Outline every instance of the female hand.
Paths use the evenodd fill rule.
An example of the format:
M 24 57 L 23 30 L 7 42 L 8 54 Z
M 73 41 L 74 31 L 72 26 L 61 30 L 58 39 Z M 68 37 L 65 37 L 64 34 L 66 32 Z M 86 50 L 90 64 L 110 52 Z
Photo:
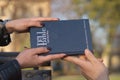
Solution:
M 38 55 L 40 54 L 44 54 L 49 52 L 49 50 L 47 48 L 43 47 L 39 48 L 35 48 L 27 49 L 20 53 L 16 58 L 16 60 L 17 60 L 21 67 L 22 68 L 37 67 L 38 67 L 45 62 L 50 61 L 55 59 L 59 59 L 65 56 L 65 54 L 60 53 L 62 54 L 45 55 L 47 56 L 43 55 Z
M 85 51 L 85 55 L 84 60 L 82 56 L 82 59 L 80 58 L 69 56 L 68 56 L 64 58 L 65 60 L 73 63 L 78 65 L 80 68 L 83 76 L 87 78 L 89 80 L 109 80 L 108 71 L 108 70 L 102 62 L 102 61 L 99 60 L 95 58 L 95 57 L 87 48 Z
M 9 21 L 6 23 L 6 27 L 9 33 L 16 32 L 21 32 L 19 33 L 23 32 L 27 32 L 28 31 L 30 27 L 42 27 L 43 25 L 43 23 L 41 22 L 46 21 L 55 21 L 60 19 L 56 18 L 45 18 L 39 17 L 37 18 L 26 18 L 13 20 Z

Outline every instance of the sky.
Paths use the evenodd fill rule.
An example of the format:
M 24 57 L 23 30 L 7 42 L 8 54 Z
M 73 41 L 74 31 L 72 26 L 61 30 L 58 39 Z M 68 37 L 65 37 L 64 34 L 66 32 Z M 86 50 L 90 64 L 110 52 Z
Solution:
M 52 12 L 51 16 L 53 17 L 57 17 L 61 19 L 62 20 L 64 20 L 72 18 L 76 18 L 76 16 L 75 12 L 71 11 L 70 8 L 71 10 L 70 3 L 71 5 L 71 0 L 52 0 L 51 11 L 52 9 L 51 14 Z

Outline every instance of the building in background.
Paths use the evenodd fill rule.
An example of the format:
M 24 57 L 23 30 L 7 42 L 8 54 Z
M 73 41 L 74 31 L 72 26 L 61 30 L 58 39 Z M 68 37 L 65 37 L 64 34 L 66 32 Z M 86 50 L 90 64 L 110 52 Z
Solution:
M 0 19 L 14 19 L 21 18 L 36 17 L 46 17 L 50 16 L 50 4 L 51 0 L 0 0 Z M 16 51 L 20 51 L 25 47 L 23 46 L 30 47 L 30 43 L 28 42 L 30 42 L 29 38 L 29 34 L 28 33 L 20 34 L 14 33 L 10 36 L 12 36 L 12 42 L 8 46 L 0 48 L 0 51 L 7 52 Z

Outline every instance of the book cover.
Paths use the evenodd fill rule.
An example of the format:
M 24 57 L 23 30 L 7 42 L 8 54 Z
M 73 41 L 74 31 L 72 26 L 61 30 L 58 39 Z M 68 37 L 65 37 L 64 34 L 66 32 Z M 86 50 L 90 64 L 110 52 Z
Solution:
M 52 54 L 65 53 L 69 55 L 80 54 L 84 54 L 84 51 L 86 48 L 92 51 L 92 44 L 90 28 L 89 21 L 88 19 L 81 19 L 77 20 L 68 20 L 54 21 L 42 22 L 46 25 L 43 26 L 45 27 L 39 28 L 32 27 L 30 30 L 31 47 L 33 48 L 38 47 L 47 47 L 51 48 L 51 52 L 50 50 L 49 54 Z

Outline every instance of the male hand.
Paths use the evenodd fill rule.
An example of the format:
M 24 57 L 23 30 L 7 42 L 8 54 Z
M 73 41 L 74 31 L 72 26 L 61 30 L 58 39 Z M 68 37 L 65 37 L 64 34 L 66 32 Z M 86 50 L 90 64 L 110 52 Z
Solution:
M 73 63 L 78 65 L 80 68 L 83 76 L 87 78 L 89 80 L 109 80 L 108 71 L 108 70 L 102 62 L 102 60 L 96 59 L 94 55 L 87 49 L 85 50 L 85 54 L 84 58 L 82 58 L 84 57 L 80 58 L 69 56 L 64 58 L 65 60 Z
M 55 59 L 59 59 L 65 56 L 65 54 L 61 54 L 63 53 L 59 54 L 48 55 L 44 56 L 38 54 L 44 54 L 49 52 L 49 50 L 47 48 L 43 47 L 39 48 L 35 48 L 27 49 L 20 53 L 16 58 L 16 59 L 20 65 L 22 69 L 23 68 L 38 67 L 45 62 L 50 61 Z
M 27 32 L 29 29 L 29 28 L 34 26 L 35 27 L 42 27 L 43 25 L 44 24 L 41 22 L 45 21 L 56 21 L 60 19 L 56 18 L 44 18 L 40 17 L 38 18 L 26 18 L 13 20 L 9 21 L 6 23 L 6 27 L 9 33 L 16 32 L 21 32 L 19 33 L 23 32 Z

